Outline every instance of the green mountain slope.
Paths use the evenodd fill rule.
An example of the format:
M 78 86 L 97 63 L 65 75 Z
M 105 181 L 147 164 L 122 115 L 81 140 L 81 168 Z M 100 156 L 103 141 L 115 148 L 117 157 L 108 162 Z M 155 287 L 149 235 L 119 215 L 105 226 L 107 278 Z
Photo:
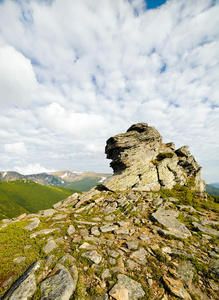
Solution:
M 77 191 L 73 189 L 67 189 L 58 187 L 46 186 L 40 185 L 34 182 L 29 180 L 23 179 L 24 180 L 19 180 L 7 182 L 0 182 L 0 219 L 16 217 L 23 213 L 36 213 L 40 210 L 51 208 L 53 204 L 61 200 L 66 198 L 70 195 Z
M 88 191 L 92 188 L 99 184 L 100 184 L 101 178 L 103 177 L 86 177 L 82 179 L 72 182 L 66 182 L 61 184 L 60 186 L 67 188 L 71 188 L 82 191 Z
M 219 196 L 219 188 L 217 188 L 211 185 L 207 184 L 206 187 L 206 192 L 210 194 L 211 195 L 215 195 Z

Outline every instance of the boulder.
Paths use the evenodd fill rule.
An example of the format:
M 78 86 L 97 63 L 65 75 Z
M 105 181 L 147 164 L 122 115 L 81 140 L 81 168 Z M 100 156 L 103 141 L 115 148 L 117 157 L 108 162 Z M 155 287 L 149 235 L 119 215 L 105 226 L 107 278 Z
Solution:
M 162 143 L 162 137 L 158 131 L 154 128 L 145 123 L 139 123 L 131 126 L 126 133 L 121 133 L 108 139 L 106 144 L 105 153 L 107 154 L 107 158 L 113 160 L 110 164 L 115 174 L 101 184 L 109 190 L 114 191 L 132 189 L 140 191 L 157 191 L 162 188 L 167 189 L 171 189 L 175 184 L 186 185 L 191 179 L 195 182 L 190 187 L 198 192 L 203 193 L 205 189 L 205 183 L 201 178 L 201 168 L 197 163 L 195 159 L 188 150 L 188 146 L 184 146 L 177 150 L 176 151 L 173 143 Z

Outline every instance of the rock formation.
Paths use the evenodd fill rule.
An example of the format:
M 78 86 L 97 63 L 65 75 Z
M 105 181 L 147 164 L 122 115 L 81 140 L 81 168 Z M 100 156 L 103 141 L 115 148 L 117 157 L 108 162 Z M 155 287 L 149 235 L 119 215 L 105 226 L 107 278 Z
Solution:
M 158 131 L 154 128 L 145 123 L 139 123 L 131 126 L 126 133 L 122 133 L 108 139 L 105 151 L 108 159 L 112 159 L 110 165 L 114 171 L 114 175 L 103 183 L 106 188 L 113 191 L 119 190 L 122 191 L 129 189 L 134 189 L 140 191 L 157 191 L 161 189 L 171 189 L 175 184 L 186 185 L 190 184 L 191 188 L 201 193 L 204 192 L 205 187 L 205 183 L 201 178 L 201 168 L 197 163 L 195 159 L 188 150 L 188 146 L 184 146 L 176 150 L 174 143 L 162 143 L 162 137 Z
M 189 188 L 192 180 L 195 189 L 201 192 L 203 183 L 200 178 L 200 168 L 185 146 L 176 151 L 173 144 L 162 144 L 162 139 L 157 130 L 144 124 L 135 124 L 126 132 L 108 140 L 106 149 L 109 157 L 113 159 L 112 164 L 116 175 L 106 182 L 107 189 L 100 185 L 80 194 L 76 193 L 53 205 L 53 209 L 44 210 L 36 214 L 23 214 L 16 218 L 0 220 L 0 299 L 5 300 L 52 300 L 146 300 L 174 300 L 178 299 L 191 300 L 217 300 L 219 289 L 219 205 L 210 195 L 206 201 Z M 170 191 L 165 189 L 176 183 L 182 184 Z

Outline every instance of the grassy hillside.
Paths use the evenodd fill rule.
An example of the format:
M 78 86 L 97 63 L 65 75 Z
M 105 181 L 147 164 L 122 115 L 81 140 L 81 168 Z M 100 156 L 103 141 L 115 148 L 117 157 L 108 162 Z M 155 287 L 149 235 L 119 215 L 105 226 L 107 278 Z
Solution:
M 217 188 L 211 185 L 207 184 L 206 187 L 206 192 L 210 194 L 211 195 L 215 195 L 219 196 L 219 188 Z
M 23 213 L 36 213 L 40 210 L 51 208 L 53 204 L 61 200 L 66 198 L 70 195 L 77 191 L 73 189 L 67 189 L 58 187 L 46 186 L 40 185 L 34 182 L 29 180 L 23 179 L 24 180 L 19 180 L 7 182 L 0 182 L 0 219 L 16 217 Z
M 68 188 L 71 188 L 82 191 L 87 191 L 94 187 L 95 186 L 101 183 L 98 182 L 101 180 L 101 177 L 88 177 L 72 182 L 66 182 L 60 185 L 60 186 Z

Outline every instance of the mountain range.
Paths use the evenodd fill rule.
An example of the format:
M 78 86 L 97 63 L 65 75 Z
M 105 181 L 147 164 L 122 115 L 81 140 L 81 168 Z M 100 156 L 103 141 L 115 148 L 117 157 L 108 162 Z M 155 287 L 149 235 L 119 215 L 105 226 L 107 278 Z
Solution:
M 12 171 L 4 172 L 0 172 L 0 181 L 12 181 L 16 180 L 25 179 L 31 180 L 39 184 L 74 189 L 82 191 L 87 191 L 91 188 L 101 183 L 106 179 L 113 175 L 109 174 L 91 172 L 71 171 L 69 170 L 63 170 L 59 171 L 53 172 L 27 175 L 23 175 L 17 172 Z

